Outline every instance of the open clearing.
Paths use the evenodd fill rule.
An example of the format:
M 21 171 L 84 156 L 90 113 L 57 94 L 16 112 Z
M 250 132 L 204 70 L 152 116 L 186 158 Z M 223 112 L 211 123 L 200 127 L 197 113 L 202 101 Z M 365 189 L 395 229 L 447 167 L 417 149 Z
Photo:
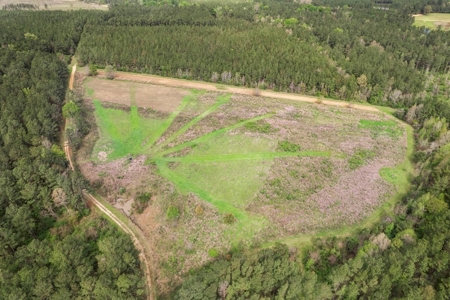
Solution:
M 436 29 L 440 26 L 441 26 L 443 30 L 450 30 L 450 14 L 438 13 L 430 13 L 432 14 L 422 15 L 416 15 L 414 16 L 415 20 L 414 25 L 417 26 L 424 26 L 431 29 Z
M 82 1 L 74 0 L 0 0 L 0 8 L 6 5 L 13 4 L 17 4 L 22 3 L 36 5 L 38 6 L 40 10 L 73 10 L 86 9 L 107 10 L 109 5 L 101 5 L 93 3 L 87 3 Z
M 208 253 L 213 249 L 223 253 L 239 243 L 250 244 L 286 239 L 297 235 L 350 226 L 368 217 L 396 194 L 408 173 L 403 164 L 407 151 L 407 139 L 404 126 L 382 112 L 339 107 L 277 99 L 157 86 L 132 82 L 122 82 L 96 78 L 86 80 L 84 85 L 86 104 L 91 106 L 97 129 L 88 154 L 77 158 L 80 169 L 100 194 L 118 207 L 125 202 L 134 200 L 134 212 L 130 217 L 154 244 L 153 257 L 158 269 L 157 285 L 162 293 L 167 292 L 173 284 L 179 282 L 181 275 L 211 259 Z M 147 192 L 147 206 L 139 215 L 139 196 Z

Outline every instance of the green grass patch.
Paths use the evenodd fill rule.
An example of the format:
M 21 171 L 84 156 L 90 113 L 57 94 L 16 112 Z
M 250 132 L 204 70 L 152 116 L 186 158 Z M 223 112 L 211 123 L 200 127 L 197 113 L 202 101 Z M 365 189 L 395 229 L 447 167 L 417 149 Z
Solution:
M 450 14 L 440 13 L 431 13 L 431 14 L 416 16 L 414 17 L 415 21 L 414 22 L 414 26 L 421 27 L 423 26 L 429 29 L 437 29 L 441 25 L 443 30 L 450 30 L 450 26 L 447 25 L 450 24 Z
M 101 151 L 110 152 L 108 156 L 108 160 L 112 160 L 123 157 L 127 155 L 135 155 L 142 154 L 145 149 L 145 143 L 147 139 L 155 134 L 154 128 L 161 127 L 163 120 L 151 119 L 147 119 L 142 117 L 138 114 L 137 107 L 132 106 L 129 113 L 123 110 L 104 108 L 98 100 L 94 100 L 95 114 L 99 128 L 101 133 L 101 137 L 94 147 L 94 154 Z
M 372 130 L 371 131 L 372 135 L 377 136 L 383 134 L 385 134 L 391 137 L 398 137 L 402 135 L 403 134 L 403 130 L 395 120 L 386 120 L 382 121 L 370 120 L 361 119 L 359 122 L 359 128 Z
M 196 100 L 198 96 L 201 93 L 198 91 L 193 91 L 188 95 L 183 98 L 178 108 L 165 120 L 158 127 L 154 128 L 154 132 L 150 138 L 147 143 L 147 148 L 151 147 L 162 135 L 170 126 L 174 120 L 189 103 L 190 102 Z
M 261 116 L 260 116 L 247 120 L 241 121 L 233 125 L 213 131 L 200 137 L 185 143 L 176 146 L 164 151 L 160 152 L 159 155 L 165 155 L 171 153 L 177 152 L 184 149 L 188 147 L 196 146 L 206 142 L 212 138 L 222 135 L 230 130 L 235 129 L 241 127 L 250 122 L 261 120 L 265 118 L 271 117 L 275 114 L 266 114 Z
M 263 228 L 265 223 L 267 225 L 267 220 L 260 216 L 252 215 L 241 209 L 237 208 L 230 203 L 232 201 L 222 200 L 213 196 L 208 192 L 200 187 L 194 178 L 186 178 L 179 175 L 180 172 L 175 172 L 170 169 L 167 164 L 161 161 L 156 161 L 160 175 L 164 177 L 173 183 L 174 183 L 178 190 L 183 193 L 187 193 L 191 192 L 195 194 L 204 201 L 208 202 L 214 205 L 221 214 L 232 214 L 236 219 L 235 224 L 231 225 L 228 233 L 231 240 L 236 243 L 243 239 L 253 238 L 255 232 L 256 232 Z
M 167 145 L 176 139 L 183 134 L 190 128 L 196 124 L 208 115 L 212 113 L 218 109 L 218 108 L 224 104 L 229 102 L 231 97 L 231 94 L 227 94 L 229 95 L 219 96 L 217 99 L 215 104 L 204 112 L 196 117 L 186 124 L 165 140 L 162 144 L 158 145 L 157 150 Z
M 166 212 L 166 216 L 168 220 L 172 220 L 177 219 L 180 215 L 179 209 L 177 207 L 173 206 L 169 206 Z
M 219 251 L 216 249 L 213 248 L 208 250 L 208 254 L 210 257 L 215 258 L 219 256 Z
M 290 152 L 299 152 L 301 148 L 300 147 L 299 145 L 292 143 L 288 141 L 282 141 L 278 143 L 278 149 L 279 151 Z
M 353 155 L 348 159 L 348 163 L 351 170 L 354 170 L 364 165 L 371 159 L 375 157 L 376 155 L 375 151 L 369 150 L 357 150 L 354 155 Z
M 95 92 L 94 89 L 93 89 L 86 87 L 85 91 L 86 95 L 91 97 L 93 96 Z
M 276 152 L 270 153 L 266 151 L 275 147 L 275 143 L 269 139 L 261 138 L 248 138 L 240 135 L 230 136 L 226 135 L 213 138 L 206 144 L 193 149 L 190 154 L 184 157 L 170 158 L 164 158 L 163 160 L 180 162 L 172 171 L 177 175 L 184 178 L 209 194 L 216 201 L 233 205 L 233 207 L 244 208 L 247 203 L 251 201 L 262 186 L 266 175 L 270 168 L 272 160 L 277 157 Z M 266 155 L 257 155 L 264 150 Z M 223 208 L 222 212 L 233 212 Z M 254 159 L 245 159 L 253 156 Z M 224 150 L 230 152 L 224 154 Z M 226 208 L 220 204 L 220 207 Z
M 269 123 L 262 121 L 259 121 L 255 122 L 250 122 L 245 124 L 244 127 L 246 129 L 252 132 L 265 133 L 270 133 L 275 131 L 275 130 Z

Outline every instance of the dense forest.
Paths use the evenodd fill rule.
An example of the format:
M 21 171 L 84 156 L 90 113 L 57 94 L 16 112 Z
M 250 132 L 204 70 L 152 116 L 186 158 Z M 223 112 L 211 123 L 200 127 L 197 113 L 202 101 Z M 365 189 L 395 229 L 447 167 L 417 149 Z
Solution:
M 121 70 L 208 81 L 289 92 L 297 92 L 350 100 L 367 100 L 371 103 L 396 107 L 410 106 L 421 96 L 428 71 L 447 73 L 450 60 L 450 52 L 447 42 L 450 38 L 450 33 L 442 31 L 424 32 L 423 28 L 412 27 L 413 19 L 407 12 L 392 10 L 387 11 L 368 8 L 358 9 L 350 7 L 321 7 L 291 3 L 269 1 L 257 4 L 249 3 L 222 6 L 208 5 L 186 6 L 114 7 L 103 17 L 87 23 L 77 52 L 81 63 L 104 66 L 110 64 Z
M 397 116 L 414 127 L 416 143 L 414 160 L 418 176 L 413 179 L 413 187 L 391 213 L 383 216 L 378 224 L 349 237 L 316 239 L 308 249 L 295 250 L 281 244 L 264 250 L 236 248 L 203 268 L 193 271 L 172 296 L 177 299 L 345 299 L 349 298 L 392 299 L 448 299 L 450 295 L 450 173 L 449 104 L 450 82 L 450 32 L 413 27 L 412 13 L 424 13 L 425 6 L 431 6 L 433 12 L 450 12 L 449 2 L 434 0 L 357 0 L 315 0 L 312 4 L 267 0 L 256 3 L 215 3 L 196 5 L 175 1 L 144 1 L 145 6 L 112 4 L 108 12 L 19 11 L 0 11 L 0 203 L 0 299 L 66 299 L 73 298 L 100 299 L 145 298 L 144 281 L 136 251 L 130 239 L 103 219 L 90 212 L 82 200 L 81 191 L 87 185 L 76 172 L 69 171 L 60 144 L 64 101 L 69 98 L 79 105 L 76 95 L 66 94 L 68 73 L 67 64 L 74 54 L 82 64 L 114 65 L 117 69 L 282 91 L 326 96 L 339 99 L 361 101 L 398 108 Z M 82 129 L 82 115 L 77 115 L 76 119 Z
M 83 24 L 82 13 L 69 14 L 58 12 L 36 12 L 31 14 L 20 12 L 9 12 L 1 14 L 0 53 L 0 252 L 0 299 L 69 299 L 73 298 L 100 299 L 142 298 L 145 293 L 145 284 L 141 271 L 137 252 L 128 236 L 120 232 L 103 218 L 91 214 L 82 198 L 81 191 L 87 185 L 77 173 L 68 171 L 66 158 L 60 146 L 60 136 L 62 121 L 62 109 L 66 95 L 68 72 L 65 54 L 70 55 L 75 51 Z M 37 32 L 39 37 L 30 32 Z

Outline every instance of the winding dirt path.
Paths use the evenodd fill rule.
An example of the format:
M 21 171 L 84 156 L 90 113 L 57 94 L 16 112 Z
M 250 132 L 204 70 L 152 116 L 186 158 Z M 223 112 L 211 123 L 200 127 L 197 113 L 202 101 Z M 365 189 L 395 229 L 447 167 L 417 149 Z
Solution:
M 154 75 L 123 72 L 116 72 L 115 80 L 120 80 L 147 83 L 166 86 L 187 88 L 200 89 L 211 91 L 223 92 L 227 92 L 235 94 L 254 95 L 254 89 L 250 88 L 238 87 L 226 85 L 217 85 L 212 83 L 171 78 L 163 77 Z M 316 97 L 302 95 L 298 94 L 260 90 L 259 95 L 263 97 L 282 99 L 312 103 L 319 103 L 318 98 Z M 360 110 L 378 112 L 379 110 L 373 106 L 358 104 L 335 100 L 321 99 L 319 104 L 341 107 L 349 107 Z M 105 70 L 98 70 L 98 77 L 106 77 Z
M 151 264 L 150 264 L 146 254 L 146 249 L 141 242 L 140 239 L 143 239 L 143 235 L 137 227 L 132 230 L 129 225 L 128 225 L 120 219 L 96 198 L 85 189 L 82 192 L 83 196 L 87 202 L 91 203 L 97 207 L 101 211 L 105 214 L 127 234 L 130 235 L 134 245 L 139 253 L 139 258 L 144 268 L 148 290 L 148 299 L 152 300 L 156 299 L 156 294 L 152 288 L 152 283 L 153 283 L 151 271 Z M 73 172 L 75 170 L 74 165 L 72 159 L 71 151 L 69 143 L 66 136 L 66 140 L 64 142 L 64 149 L 66 157 L 69 162 L 70 167 Z M 73 89 L 74 77 L 76 70 L 76 65 L 73 65 L 71 75 L 69 83 L 69 89 L 72 90 Z M 65 129 L 67 126 L 67 119 L 65 123 Z

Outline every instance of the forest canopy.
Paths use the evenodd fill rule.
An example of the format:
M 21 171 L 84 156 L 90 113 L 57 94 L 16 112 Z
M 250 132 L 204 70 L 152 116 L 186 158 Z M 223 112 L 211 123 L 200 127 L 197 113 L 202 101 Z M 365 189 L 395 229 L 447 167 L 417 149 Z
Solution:
M 144 281 L 137 252 L 129 238 L 89 210 L 83 201 L 81 191 L 88 184 L 75 172 L 69 172 L 60 141 L 63 114 L 74 116 L 81 132 L 69 133 L 78 144 L 87 130 L 83 124 L 82 106 L 76 95 L 67 94 L 68 64 L 74 54 L 81 64 L 103 67 L 110 65 L 121 70 L 335 98 L 398 108 L 396 116 L 413 126 L 416 144 L 413 158 L 417 176 L 409 193 L 372 228 L 368 228 L 348 237 L 317 238 L 310 247 L 301 251 L 281 245 L 261 250 L 236 247 L 204 267 L 185 275 L 185 282 L 171 295 L 177 299 L 288 299 L 375 298 L 446 299 L 450 297 L 450 209 L 449 134 L 450 52 L 450 32 L 414 27 L 411 13 L 450 12 L 449 1 L 427 0 L 363 0 L 315 0 L 310 4 L 288 1 L 265 0 L 257 3 L 210 3 L 194 5 L 176 1 L 145 1 L 146 6 L 112 4 L 109 11 L 0 11 L 0 165 L 0 299 L 70 298 L 141 299 L 145 297 Z
M 143 298 L 145 290 L 137 252 L 129 238 L 96 214 L 90 214 L 80 192 L 87 185 L 79 174 L 67 170 L 67 162 L 60 146 L 60 131 L 63 119 L 61 110 L 65 99 L 68 79 L 68 71 L 65 55 L 74 54 L 86 17 L 80 13 L 42 12 L 1 12 L 0 55 L 0 253 L 0 299 L 11 299 L 130 298 Z

